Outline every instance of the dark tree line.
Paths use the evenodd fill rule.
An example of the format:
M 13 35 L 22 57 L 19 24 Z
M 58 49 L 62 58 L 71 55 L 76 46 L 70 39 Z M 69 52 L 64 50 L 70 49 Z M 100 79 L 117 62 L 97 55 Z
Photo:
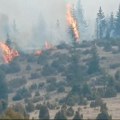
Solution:
M 96 38 L 99 39 L 105 39 L 116 38 L 120 38 L 120 5 L 118 9 L 118 10 L 115 16 L 112 12 L 111 14 L 108 18 L 106 17 L 101 7 L 100 8 L 97 14 L 96 23 Z

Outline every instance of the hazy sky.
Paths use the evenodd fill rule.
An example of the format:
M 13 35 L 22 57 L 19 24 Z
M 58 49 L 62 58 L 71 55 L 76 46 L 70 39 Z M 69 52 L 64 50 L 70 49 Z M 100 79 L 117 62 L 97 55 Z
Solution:
M 38 22 L 40 18 L 40 14 L 41 15 L 43 16 L 45 21 L 49 26 L 49 30 L 53 28 L 53 27 L 56 23 L 56 22 L 58 18 L 60 22 L 62 27 L 61 31 L 63 31 L 61 35 L 59 36 L 67 36 L 63 33 L 65 33 L 65 27 L 64 27 L 66 23 L 66 4 L 69 3 L 76 4 L 76 1 L 78 0 L 0 0 L 0 13 L 3 14 L 1 13 L 8 15 L 9 19 L 11 23 L 15 20 L 17 25 L 18 29 L 26 35 L 29 40 L 33 26 L 37 25 Z M 85 19 L 86 17 L 87 21 L 91 21 L 95 20 L 96 16 L 96 14 L 100 6 L 101 6 L 106 15 L 108 15 L 113 11 L 115 14 L 118 9 L 120 2 L 120 0 L 81 0 L 82 6 L 84 10 L 85 15 Z M 53 33 L 56 34 L 55 31 L 54 29 Z M 92 28 L 94 28 L 93 26 Z
M 15 19 L 19 26 L 31 26 L 31 25 L 36 23 L 36 20 L 38 20 L 38 17 L 40 13 L 45 15 L 45 18 L 49 20 L 57 19 L 57 18 L 61 19 L 61 18 L 65 17 L 65 11 L 66 7 L 65 7 L 67 2 L 71 2 L 75 3 L 77 1 L 75 0 L 0 0 L 0 13 L 4 13 L 8 15 L 10 19 L 11 20 Z M 86 18 L 91 19 L 95 18 L 96 14 L 96 10 L 98 10 L 98 7 L 101 5 L 106 14 L 107 14 L 112 11 L 117 11 L 120 0 L 81 0 L 85 14 Z

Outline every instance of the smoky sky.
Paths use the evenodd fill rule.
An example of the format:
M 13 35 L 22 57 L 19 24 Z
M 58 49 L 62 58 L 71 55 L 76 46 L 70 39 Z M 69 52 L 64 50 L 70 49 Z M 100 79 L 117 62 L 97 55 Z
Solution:
M 69 3 L 73 4 L 75 5 L 77 0 L 0 0 L 0 14 L 5 14 L 8 16 L 9 20 L 10 24 L 11 23 L 15 20 L 19 31 L 23 32 L 27 39 L 30 39 L 31 36 L 30 36 L 33 29 L 39 22 L 40 20 L 41 15 L 45 21 L 45 22 L 49 27 L 48 33 L 50 31 L 52 31 L 53 34 L 56 34 L 56 32 L 54 29 L 53 31 L 51 30 L 55 28 L 56 21 L 59 20 L 62 27 L 61 27 L 60 31 L 64 31 L 62 32 L 61 32 L 60 36 L 64 36 L 67 34 L 63 34 L 66 32 L 66 4 Z M 120 2 L 120 0 L 81 0 L 82 7 L 84 11 L 85 19 L 88 21 L 92 22 L 95 20 L 97 12 L 100 6 L 101 6 L 107 17 L 111 12 L 117 13 L 116 12 L 118 9 Z
M 76 2 L 76 0 L 0 0 L 0 13 L 4 13 L 7 14 L 10 20 L 11 21 L 15 19 L 17 21 L 15 22 L 19 24 L 19 27 L 23 27 L 23 26 L 27 28 L 27 27 L 31 27 L 31 25 L 36 23 L 40 14 L 43 14 L 49 23 L 52 22 L 57 19 L 63 19 L 64 21 L 65 15 L 66 3 L 70 2 L 75 4 Z M 120 3 L 120 0 L 81 0 L 82 6 L 84 10 L 85 16 L 86 18 L 91 19 L 95 18 L 97 10 L 98 10 L 99 6 L 103 6 L 102 7 L 105 12 L 105 13 L 109 15 L 110 12 L 115 11 L 113 12 L 117 11 L 118 7 Z

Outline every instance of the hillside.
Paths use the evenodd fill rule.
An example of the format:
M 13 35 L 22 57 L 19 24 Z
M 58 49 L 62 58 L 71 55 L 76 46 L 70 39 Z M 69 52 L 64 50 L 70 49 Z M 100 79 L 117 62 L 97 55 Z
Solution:
M 83 112 L 84 118 L 95 118 L 99 112 L 99 106 L 95 111 L 92 107 L 91 109 L 90 106 L 91 101 L 95 100 L 98 96 L 105 99 L 104 101 L 108 104 L 108 106 L 110 113 L 114 118 L 118 118 L 115 113 L 117 108 L 117 104 L 114 110 L 110 108 L 116 98 L 113 100 L 108 98 L 116 97 L 120 90 L 119 81 L 120 78 L 117 79 L 116 76 L 120 77 L 118 75 L 120 68 L 120 59 L 119 46 L 111 42 L 110 46 L 105 46 L 106 42 L 97 42 L 95 45 L 94 42 L 85 42 L 85 41 L 80 44 L 76 44 L 75 52 L 73 47 L 67 44 L 63 43 L 59 45 L 52 49 L 45 50 L 42 55 L 38 56 L 31 54 L 26 54 L 22 52 L 20 56 L 13 61 L 13 62 L 9 64 L 5 64 L 1 65 L 1 69 L 6 73 L 6 77 L 7 85 L 9 90 L 8 99 L 8 105 L 10 106 L 17 103 L 21 103 L 22 105 L 27 106 L 29 102 L 35 106 L 34 110 L 28 110 L 30 117 L 35 117 L 36 119 L 38 115 L 37 108 L 35 108 L 41 104 L 51 104 L 50 112 L 51 118 L 54 118 L 56 111 L 58 111 L 61 105 L 66 104 L 69 106 L 73 106 L 75 111 L 79 107 L 83 107 Z M 113 89 L 109 86 L 114 83 L 115 85 Z M 102 92 L 102 88 L 106 87 L 106 90 Z M 94 111 L 94 115 L 90 114 Z M 96 90 L 96 94 L 94 93 Z M 120 102 L 118 99 L 118 103 Z

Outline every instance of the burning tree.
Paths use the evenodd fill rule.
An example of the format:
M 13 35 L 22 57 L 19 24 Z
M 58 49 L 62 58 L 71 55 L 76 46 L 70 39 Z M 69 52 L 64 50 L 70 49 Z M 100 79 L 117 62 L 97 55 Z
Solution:
M 67 20 L 69 27 L 69 29 L 72 35 L 73 38 L 74 36 L 74 41 L 77 42 L 79 42 L 80 35 L 79 32 L 78 25 L 73 13 L 72 10 L 71 6 L 68 4 L 67 7 Z
M 15 58 L 18 56 L 19 56 L 19 55 L 18 51 L 13 49 L 3 42 L 0 42 L 0 49 L 2 53 L 3 58 L 5 63 L 9 63 Z
M 79 64 L 79 60 L 76 48 L 76 44 L 78 44 L 80 37 L 78 26 L 77 22 L 72 11 L 72 9 L 70 5 L 67 5 L 67 20 L 69 28 L 69 33 L 72 37 L 72 47 L 73 45 L 72 49 L 73 48 L 71 52 L 70 50 L 71 54 L 71 63 L 69 67 L 70 72 L 68 72 L 67 78 L 69 83 L 74 86 L 75 85 L 76 85 L 82 81 L 83 79 L 83 77 L 80 65 Z

